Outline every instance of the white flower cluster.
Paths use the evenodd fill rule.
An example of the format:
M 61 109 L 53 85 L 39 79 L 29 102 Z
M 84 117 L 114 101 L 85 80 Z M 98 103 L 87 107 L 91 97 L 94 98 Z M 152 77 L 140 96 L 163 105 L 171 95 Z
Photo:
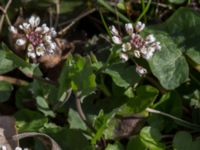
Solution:
M 19 25 L 19 28 L 13 27 L 15 26 L 10 26 L 10 28 L 9 29 L 12 34 L 19 34 L 20 36 L 21 37 L 16 40 L 16 45 L 19 46 L 25 46 L 27 51 L 27 56 L 30 58 L 34 59 L 38 57 L 42 56 L 46 54 L 54 54 L 57 49 L 57 45 L 54 39 L 56 37 L 57 33 L 54 28 L 50 28 L 45 24 L 41 24 L 43 25 L 39 26 L 40 22 L 40 18 L 37 16 L 34 15 L 29 18 L 28 22 L 25 22 Z
M 115 44 L 123 46 L 122 47 L 122 51 L 120 54 L 120 58 L 125 61 L 127 61 L 131 55 L 137 58 L 143 58 L 147 60 L 151 58 L 155 52 L 161 50 L 161 47 L 160 42 L 157 42 L 156 39 L 153 34 L 150 34 L 144 38 L 140 35 L 140 32 L 145 28 L 145 24 L 141 22 L 137 22 L 134 28 L 131 23 L 129 23 L 125 24 L 125 28 L 127 33 L 129 36 L 129 41 L 127 42 L 123 42 L 122 38 L 119 33 L 115 26 L 111 26 L 110 29 L 112 35 L 112 39 Z M 143 75 L 147 73 L 147 70 L 144 68 L 138 65 L 136 65 L 136 71 L 141 75 Z
M 7 150 L 7 147 L 4 145 L 0 145 L 0 150 Z M 28 150 L 28 148 L 24 148 L 24 149 L 20 147 L 16 147 L 15 150 Z

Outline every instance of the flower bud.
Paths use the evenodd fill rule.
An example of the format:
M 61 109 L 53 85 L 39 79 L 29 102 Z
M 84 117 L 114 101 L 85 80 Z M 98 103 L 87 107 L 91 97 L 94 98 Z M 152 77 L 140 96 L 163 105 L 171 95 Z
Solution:
M 149 34 L 146 38 L 145 40 L 145 44 L 149 44 L 155 42 L 156 40 L 156 39 L 153 34 Z
M 111 34 L 115 36 L 119 36 L 119 33 L 115 26 L 111 25 L 113 26 L 110 26 L 110 30 Z
M 128 61 L 128 55 L 124 53 L 122 53 L 121 52 L 120 57 L 124 62 Z
M 139 21 L 138 23 L 137 21 L 135 28 L 136 32 L 140 32 L 145 28 L 145 24 Z
M 122 46 L 122 51 L 125 52 L 131 50 L 131 48 L 132 48 L 130 43 L 128 41 L 126 44 L 125 42 Z
M 140 51 L 138 50 L 134 50 L 134 52 L 133 53 L 136 58 L 140 58 L 141 56 Z
M 25 45 L 26 44 L 26 40 L 22 39 L 17 39 L 16 41 L 16 45 L 21 46 Z
M 147 74 L 147 70 L 141 66 L 137 65 L 136 68 L 136 72 L 141 76 L 146 75 Z
M 13 34 L 17 34 L 18 33 L 17 29 L 13 26 L 9 26 L 9 31 Z
M 126 25 L 125 23 L 125 28 L 127 33 L 130 35 L 133 33 L 134 29 L 133 30 L 133 25 L 131 23 L 127 23 Z
M 122 42 L 121 38 L 117 36 L 113 36 L 112 39 L 114 43 L 118 45 L 122 44 Z

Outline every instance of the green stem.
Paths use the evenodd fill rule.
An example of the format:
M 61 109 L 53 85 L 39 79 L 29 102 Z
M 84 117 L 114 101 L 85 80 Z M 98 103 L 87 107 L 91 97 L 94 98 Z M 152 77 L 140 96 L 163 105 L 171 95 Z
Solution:
M 177 121 L 178 124 L 189 128 L 191 129 L 195 129 L 200 130 L 200 126 L 196 124 L 191 123 L 187 121 L 181 119 L 172 115 L 168 114 L 164 112 L 161 112 L 161 111 L 150 108 L 147 108 L 146 111 L 151 113 L 158 114 L 168 117 L 176 121 Z
M 149 0 L 145 8 L 141 14 L 137 19 L 136 22 L 140 21 L 143 16 L 145 16 L 145 15 L 149 9 L 151 2 L 151 0 Z
M 142 7 L 142 11 L 145 11 L 145 1 L 143 0 L 141 1 Z M 147 19 L 145 14 L 144 17 L 145 23 Z
M 121 20 L 125 21 L 126 22 L 131 22 L 131 20 L 130 20 L 118 11 L 115 11 L 115 9 L 111 7 L 108 3 L 105 2 L 105 0 L 98 0 L 97 2 L 102 6 L 108 10 L 109 11 L 113 13 L 113 14 L 117 14 Z
M 102 74 L 100 78 L 101 78 L 100 81 L 101 79 L 101 84 L 100 82 L 99 87 L 107 97 L 110 97 L 111 95 L 110 91 L 108 90 L 104 82 L 104 79 Z
M 112 37 L 112 35 L 106 22 L 103 15 L 101 10 L 99 8 L 99 12 L 101 19 L 101 20 L 106 30 L 110 37 L 111 39 Z

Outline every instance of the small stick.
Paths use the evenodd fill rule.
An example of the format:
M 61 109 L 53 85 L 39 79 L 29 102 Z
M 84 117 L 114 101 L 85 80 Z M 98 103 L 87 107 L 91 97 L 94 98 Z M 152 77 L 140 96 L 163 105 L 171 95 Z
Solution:
M 11 25 L 10 19 L 9 18 L 7 14 L 7 11 L 10 6 L 12 2 L 12 0 L 9 0 L 5 7 L 6 8 L 2 8 L 0 5 L 1 10 L 3 13 L 0 19 L 0 32 L 1 32 L 3 25 L 3 23 L 6 16 L 6 19 L 9 25 Z
M 67 26 L 60 31 L 58 33 L 59 36 L 61 36 L 65 34 L 65 32 L 66 34 L 68 30 L 80 20 L 86 16 L 94 12 L 95 10 L 96 12 L 96 8 L 94 8 L 84 13 L 77 17 Z
M 60 0 L 56 0 L 56 15 L 54 27 L 56 28 L 58 24 L 59 20 L 60 8 Z
M 27 86 L 29 83 L 27 81 L 15 78 L 6 76 L 2 76 L 1 74 L 0 79 L 0 81 L 5 81 L 12 84 L 20 86 Z

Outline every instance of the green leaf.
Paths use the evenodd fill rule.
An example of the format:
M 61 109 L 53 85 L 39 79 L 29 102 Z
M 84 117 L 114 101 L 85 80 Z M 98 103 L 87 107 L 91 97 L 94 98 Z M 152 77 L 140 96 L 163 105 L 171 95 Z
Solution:
M 43 113 L 44 113 L 45 116 L 48 116 L 55 117 L 55 114 L 52 110 L 51 111 L 47 102 L 43 97 L 39 96 L 37 96 L 36 99 L 37 106 L 38 110 L 39 110 Z
M 177 4 L 181 4 L 187 1 L 185 0 L 167 0 L 171 3 Z
M 116 144 L 108 144 L 108 145 L 105 150 L 124 150 L 123 145 L 118 142 L 114 143 Z
M 27 131 L 31 132 L 32 131 L 39 131 L 39 129 L 43 127 L 46 122 L 47 124 L 48 120 L 48 119 L 41 114 L 37 112 L 28 110 L 29 109 L 22 109 L 15 114 L 16 122 L 16 126 L 19 132 L 23 132 Z
M 164 94 L 159 101 L 155 104 L 154 103 L 154 108 L 163 112 L 170 114 L 179 118 L 183 117 L 182 116 L 182 101 L 178 93 L 174 92 L 171 92 Z M 159 115 L 153 114 L 152 114 L 149 119 L 149 123 L 152 124 L 150 125 L 161 130 L 163 129 L 167 132 L 173 129 L 177 126 L 176 125 L 173 120 L 167 118 Z
M 44 132 L 50 136 L 60 145 L 63 150 L 93 150 L 90 143 L 89 142 L 84 136 L 81 132 L 80 130 L 70 129 L 66 128 L 55 127 L 51 128 L 47 128 L 43 129 L 43 133 Z
M 160 25 L 155 28 L 160 29 L 170 34 L 174 41 L 183 52 L 191 59 L 198 64 L 200 64 L 200 46 L 198 37 L 200 36 L 200 32 L 199 28 L 200 24 L 200 14 L 192 9 L 188 8 L 179 8 L 165 23 Z
M 157 32 L 155 33 L 157 38 L 161 43 L 162 48 L 160 52 L 158 52 L 149 60 L 149 64 L 152 72 L 159 80 L 163 87 L 167 89 L 175 89 L 187 80 L 188 80 L 189 72 L 189 68 L 187 63 L 183 55 L 182 54 L 181 49 L 174 43 L 173 39 L 168 36 L 168 35 L 161 32 Z
M 0 103 L 3 102 L 7 101 L 10 96 L 11 93 L 13 89 L 13 86 L 9 83 L 4 81 L 0 81 Z
M 132 85 L 138 82 L 140 78 L 136 72 L 135 71 L 135 67 L 133 66 L 129 66 L 124 63 L 117 63 L 119 64 L 114 64 L 107 68 L 104 72 L 105 73 L 111 76 L 111 77 L 113 81 L 117 86 L 126 88 L 131 85 Z
M 192 142 L 192 137 L 189 133 L 184 131 L 181 131 L 177 133 L 176 134 L 173 140 L 173 145 L 176 150 L 189 150 Z
M 68 114 L 68 120 L 70 127 L 70 129 L 77 129 L 86 130 L 87 128 L 87 127 L 83 121 L 80 117 L 78 113 L 74 110 L 70 108 Z
M 93 68 L 91 64 L 90 59 L 87 57 L 75 56 L 73 60 L 70 62 L 69 62 L 67 66 L 63 66 L 65 67 L 69 67 L 68 74 L 65 75 L 69 77 L 68 78 L 70 82 L 71 88 L 72 88 L 74 92 L 80 92 L 81 94 L 81 96 L 86 96 L 90 94 L 95 90 L 96 86 L 96 77 L 94 73 L 93 72 Z
M 21 58 L 15 54 L 4 44 L 2 44 L 3 54 L 3 56 L 0 55 L 0 59 L 1 57 L 5 57 L 5 59 L 4 59 L 6 64 L 4 65 L 6 66 L 1 65 L 3 66 L 2 71 L 4 73 L 5 73 L 12 70 L 12 69 L 17 68 L 22 71 L 25 75 L 32 77 L 33 75 L 38 76 L 42 76 L 42 74 L 38 66 L 39 65 L 34 64 L 30 64 L 25 61 Z M 5 69 L 3 68 L 7 67 L 9 68 Z M 0 70 L 1 72 L 1 68 L 0 66 Z M 3 62 L 2 64 L 4 64 Z
M 180 132 L 177 132 L 173 140 L 173 145 L 174 149 L 179 150 L 198 150 L 200 146 L 200 139 L 197 139 L 193 141 L 192 138 L 191 134 L 187 132 L 183 131 L 178 131 Z
M 15 69 L 15 66 L 13 61 L 7 58 L 6 57 L 6 51 L 2 50 L 0 50 L 0 74 L 3 74 L 9 72 L 14 69 Z
M 137 137 L 132 137 L 129 141 L 127 145 L 127 149 L 125 150 L 134 150 L 132 149 L 139 150 L 146 150 L 146 146 L 144 144 L 141 140 L 139 136 L 135 136 Z
M 158 129 L 150 127 L 145 127 L 141 130 L 140 135 L 140 139 L 146 146 L 148 148 L 151 150 L 163 150 L 165 149 L 165 145 L 161 143 L 160 144 L 161 136 L 161 135 Z
M 143 111 L 148 107 L 153 104 L 154 101 L 158 95 L 159 91 L 155 88 L 151 86 L 147 86 L 149 85 L 145 86 L 141 86 L 136 89 L 136 94 L 135 94 L 136 96 L 128 101 L 127 104 L 123 105 L 119 108 L 119 112 L 117 113 L 122 114 L 127 114 L 138 113 Z

